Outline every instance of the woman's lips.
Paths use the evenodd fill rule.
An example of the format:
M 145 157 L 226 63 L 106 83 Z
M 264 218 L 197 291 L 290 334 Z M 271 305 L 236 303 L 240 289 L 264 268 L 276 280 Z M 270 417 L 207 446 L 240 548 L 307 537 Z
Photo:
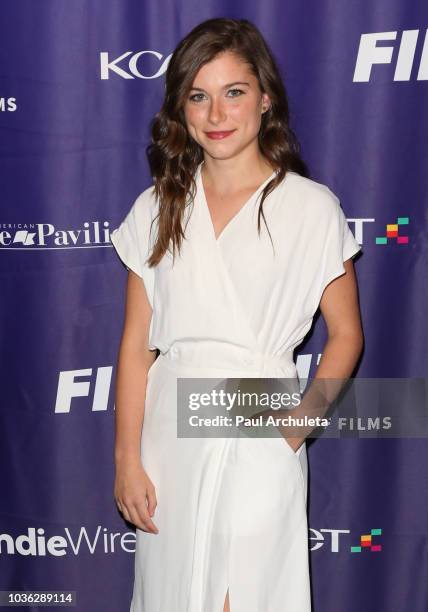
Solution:
M 225 138 L 234 132 L 234 130 L 229 130 L 231 131 L 222 131 L 206 132 L 207 136 L 212 139 L 221 139 Z

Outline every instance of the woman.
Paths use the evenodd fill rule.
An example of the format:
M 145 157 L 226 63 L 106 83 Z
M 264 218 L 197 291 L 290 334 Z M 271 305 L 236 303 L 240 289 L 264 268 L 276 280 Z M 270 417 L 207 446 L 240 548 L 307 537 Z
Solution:
M 202 22 L 179 43 L 167 67 L 165 101 L 152 126 L 153 142 L 148 151 L 154 184 L 139 195 L 122 224 L 110 236 L 118 255 L 129 270 L 124 330 L 120 348 L 116 386 L 115 499 L 124 518 L 138 527 L 132 612 L 309 612 L 310 606 L 307 516 L 307 458 L 304 438 L 186 438 L 177 436 L 177 379 L 207 377 L 298 378 L 292 355 L 309 330 L 319 305 L 328 327 L 328 339 L 315 378 L 346 379 L 352 372 L 362 348 L 362 335 L 352 257 L 360 248 L 350 231 L 336 196 L 325 186 L 309 179 L 288 121 L 286 93 L 273 57 L 259 31 L 249 21 L 217 18 Z

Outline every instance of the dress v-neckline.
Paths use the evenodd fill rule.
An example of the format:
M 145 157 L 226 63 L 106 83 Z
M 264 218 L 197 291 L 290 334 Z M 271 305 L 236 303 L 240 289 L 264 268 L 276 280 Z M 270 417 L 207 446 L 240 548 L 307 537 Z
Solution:
M 276 170 L 273 171 L 271 175 L 264 180 L 226 224 L 218 236 L 215 235 L 215 230 L 211 214 L 206 197 L 202 179 L 202 167 L 204 162 L 201 162 L 198 167 L 197 176 L 198 182 L 198 186 L 211 229 L 214 240 L 218 245 L 223 235 L 227 230 L 243 212 L 249 205 L 251 201 L 255 198 L 264 187 L 276 174 Z

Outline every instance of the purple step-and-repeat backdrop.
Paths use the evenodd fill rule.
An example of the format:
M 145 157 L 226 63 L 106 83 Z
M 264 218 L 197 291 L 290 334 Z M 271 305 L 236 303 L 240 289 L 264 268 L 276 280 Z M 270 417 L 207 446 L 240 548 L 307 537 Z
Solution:
M 161 104 L 166 66 L 174 46 L 194 25 L 212 16 L 247 18 L 260 28 L 278 60 L 289 94 L 292 121 L 313 179 L 326 184 L 337 194 L 363 254 L 356 260 L 366 344 L 356 375 L 360 377 L 425 377 L 427 372 L 427 243 L 428 5 L 421 1 L 388 0 L 349 2 L 318 0 L 215 1 L 113 0 L 20 0 L 2 5 L 0 28 L 0 110 L 1 202 L 0 233 L 2 396 L 0 418 L 0 590 L 76 590 L 79 611 L 126 612 L 132 596 L 135 531 L 121 518 L 113 499 L 114 376 L 123 315 L 126 274 L 108 239 L 140 192 L 151 184 L 145 153 L 150 120 Z M 314 612 L 425 612 L 428 608 L 427 549 L 428 464 L 425 439 L 342 439 L 324 439 L 308 444 L 310 468 L 309 517 Z M 296 356 L 300 376 L 314 375 L 326 335 L 324 321 L 318 316 L 311 334 Z M 371 535 L 372 546 L 359 548 L 362 535 Z

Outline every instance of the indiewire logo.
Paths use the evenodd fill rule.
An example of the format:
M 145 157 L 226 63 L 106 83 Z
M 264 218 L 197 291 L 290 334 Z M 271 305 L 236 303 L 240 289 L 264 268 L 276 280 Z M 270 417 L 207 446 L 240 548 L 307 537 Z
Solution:
M 393 81 L 410 81 L 413 66 L 419 67 L 415 79 L 419 81 L 428 80 L 428 29 L 426 30 L 421 53 L 419 57 L 419 66 L 415 60 L 417 45 L 420 31 L 416 29 L 402 31 L 400 43 L 382 44 L 386 41 L 396 41 L 398 33 L 397 31 L 369 33 L 362 34 L 361 36 L 353 78 L 353 82 L 369 82 L 371 77 L 372 69 L 375 64 L 388 65 L 394 62 L 395 68 Z M 396 52 L 393 60 L 394 50 Z
M 0 249 L 26 250 L 43 249 L 64 249 L 106 247 L 111 247 L 110 237 L 109 222 L 105 221 L 103 222 L 96 221 L 92 222 L 84 222 L 82 228 L 74 229 L 57 229 L 52 223 L 0 223 Z
M 64 528 L 64 535 L 55 535 L 48 537 L 43 528 L 28 527 L 27 534 L 20 535 L 15 538 L 7 533 L 0 533 L 0 555 L 38 556 L 42 557 L 50 555 L 57 557 L 69 554 L 77 555 L 81 552 L 112 554 L 119 549 L 128 553 L 135 553 L 136 532 L 114 533 L 98 525 L 94 534 L 90 535 L 85 527 L 81 527 L 77 536 L 73 536 L 68 528 Z

